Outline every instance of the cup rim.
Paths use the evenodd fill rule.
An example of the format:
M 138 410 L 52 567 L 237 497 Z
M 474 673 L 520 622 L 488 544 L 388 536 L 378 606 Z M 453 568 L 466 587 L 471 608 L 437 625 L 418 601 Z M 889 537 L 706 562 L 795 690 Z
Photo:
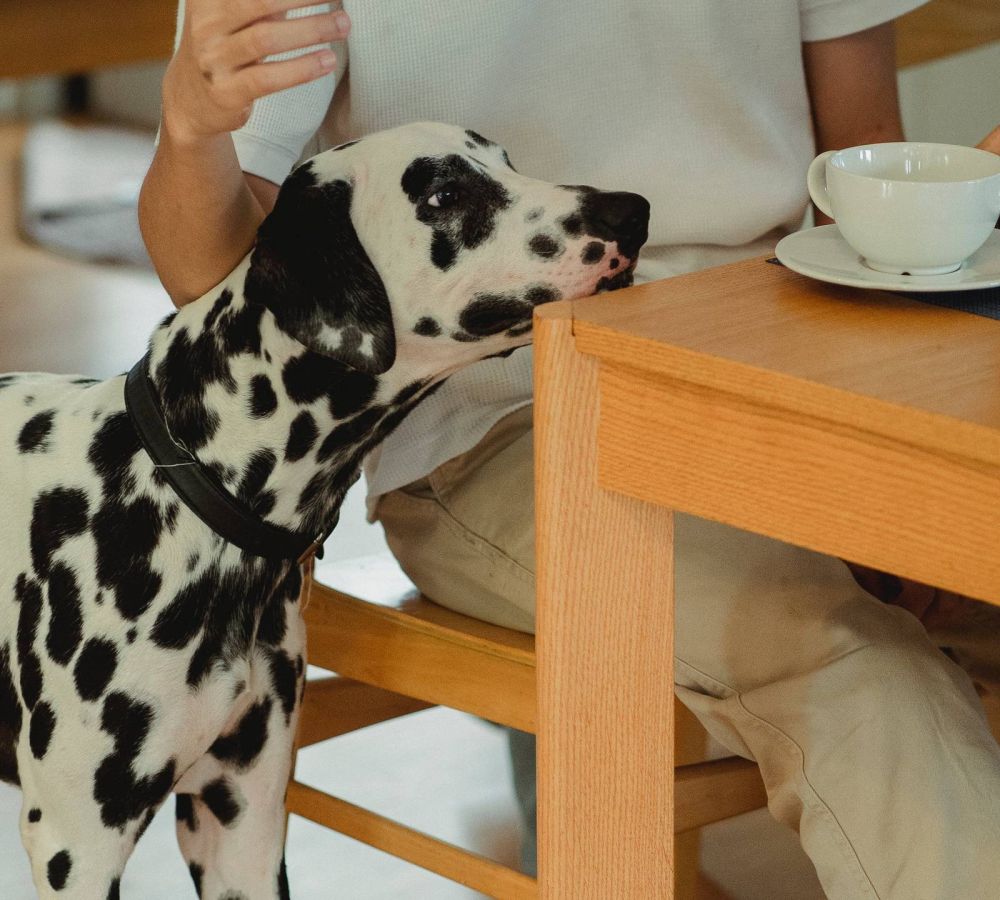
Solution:
M 839 172 L 855 177 L 876 181 L 897 184 L 943 185 L 972 184 L 1000 177 L 1000 155 L 975 147 L 937 142 L 915 141 L 897 141 L 893 142 L 880 142 L 858 145 L 841 149 L 834 152 L 828 160 L 828 164 Z M 996 171 L 989 174 L 972 178 L 960 178 L 952 180 L 937 180 L 916 182 L 911 180 L 869 174 L 853 171 L 837 164 L 837 159 L 847 152 L 887 147 L 899 147 L 901 146 L 920 148 L 942 148 L 970 153 L 974 156 L 987 158 L 996 166 Z

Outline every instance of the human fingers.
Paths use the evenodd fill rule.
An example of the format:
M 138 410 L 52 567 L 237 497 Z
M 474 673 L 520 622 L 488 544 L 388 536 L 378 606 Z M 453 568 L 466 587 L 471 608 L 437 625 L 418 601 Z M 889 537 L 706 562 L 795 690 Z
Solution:
M 320 50 L 286 60 L 257 63 L 229 73 L 214 86 L 220 103 L 231 109 L 241 108 L 264 96 L 314 80 L 329 73 L 336 64 L 336 55 L 326 47 Z
M 302 0 L 187 0 L 185 14 L 185 26 L 195 34 L 219 37 L 235 33 L 258 21 L 271 18 L 283 20 L 290 11 L 306 7 Z M 317 14 L 329 14 L 331 3 L 311 4 L 317 8 Z
M 319 15 L 296 19 L 259 21 L 217 43 L 202 54 L 200 62 L 203 71 L 217 72 L 239 69 L 273 55 L 345 39 L 349 29 L 349 21 L 345 23 L 338 14 Z
M 998 126 L 977 145 L 977 147 L 1000 155 L 1000 126 Z

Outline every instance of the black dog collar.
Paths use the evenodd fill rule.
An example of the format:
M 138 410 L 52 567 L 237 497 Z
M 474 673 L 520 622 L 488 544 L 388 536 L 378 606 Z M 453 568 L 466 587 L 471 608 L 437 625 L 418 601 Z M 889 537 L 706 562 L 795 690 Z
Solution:
M 171 485 L 184 504 L 218 535 L 251 555 L 302 562 L 312 555 L 321 556 L 322 543 L 336 525 L 336 518 L 328 531 L 317 535 L 308 535 L 268 523 L 228 493 L 191 454 L 179 447 L 169 433 L 149 377 L 149 357 L 148 352 L 127 374 L 124 391 L 126 410 L 144 448 L 161 474 Z

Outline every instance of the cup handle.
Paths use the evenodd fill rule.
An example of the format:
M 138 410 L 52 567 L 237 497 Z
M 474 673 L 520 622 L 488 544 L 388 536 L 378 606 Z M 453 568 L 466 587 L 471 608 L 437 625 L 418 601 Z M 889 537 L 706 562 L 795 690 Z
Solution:
M 813 202 L 823 213 L 831 218 L 835 218 L 833 212 L 826 181 L 826 161 L 837 151 L 826 151 L 815 158 L 809 166 L 807 174 L 807 182 L 808 190 Z

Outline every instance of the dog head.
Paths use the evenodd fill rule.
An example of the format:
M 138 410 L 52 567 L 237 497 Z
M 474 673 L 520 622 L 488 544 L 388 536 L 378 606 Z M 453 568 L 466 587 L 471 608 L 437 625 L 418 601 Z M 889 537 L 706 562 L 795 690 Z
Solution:
M 447 125 L 420 123 L 380 132 L 319 155 L 297 168 L 281 187 L 274 209 L 260 228 L 246 283 L 247 300 L 268 306 L 280 327 L 308 348 L 364 372 L 382 373 L 404 358 L 411 375 L 440 376 L 484 357 L 508 351 L 529 341 L 534 306 L 561 298 L 571 299 L 630 284 L 640 248 L 647 238 L 649 204 L 636 194 L 544 183 L 515 172 L 503 148 L 473 132 Z

